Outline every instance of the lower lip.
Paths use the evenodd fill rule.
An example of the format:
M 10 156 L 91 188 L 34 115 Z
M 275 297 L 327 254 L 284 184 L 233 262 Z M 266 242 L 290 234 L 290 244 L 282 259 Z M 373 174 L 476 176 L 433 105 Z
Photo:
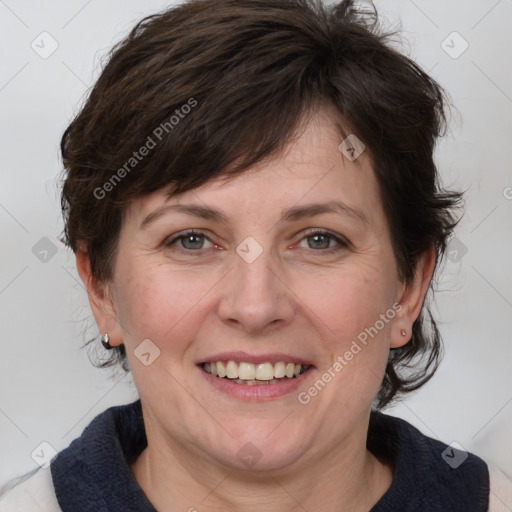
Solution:
M 234 398 L 245 400 L 263 400 L 276 398 L 284 396 L 296 390 L 302 383 L 313 372 L 313 366 L 300 375 L 294 378 L 284 380 L 274 384 L 250 385 L 242 384 L 238 384 L 227 379 L 215 377 L 198 366 L 201 373 L 210 384 L 220 391 Z

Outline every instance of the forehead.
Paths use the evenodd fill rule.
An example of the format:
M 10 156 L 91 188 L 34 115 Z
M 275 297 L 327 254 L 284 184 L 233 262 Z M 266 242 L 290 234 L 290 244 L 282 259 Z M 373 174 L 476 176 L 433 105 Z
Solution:
M 365 212 L 369 219 L 383 214 L 377 183 L 368 153 L 364 151 L 352 162 L 339 148 L 345 137 L 335 123 L 328 109 L 322 109 L 307 120 L 293 139 L 289 141 L 280 153 L 258 163 L 249 169 L 232 176 L 221 175 L 192 190 L 168 197 L 169 188 L 162 189 L 134 201 L 128 209 L 128 217 L 138 224 L 156 209 L 168 204 L 192 203 L 216 208 L 240 218 L 246 215 L 278 214 L 286 209 L 303 204 L 339 201 Z

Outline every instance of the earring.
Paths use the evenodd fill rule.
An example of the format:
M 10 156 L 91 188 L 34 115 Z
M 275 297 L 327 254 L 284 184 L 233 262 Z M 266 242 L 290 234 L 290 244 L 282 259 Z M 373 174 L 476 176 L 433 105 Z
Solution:
M 400 333 L 404 338 L 407 334 L 407 331 L 404 329 L 403 328 L 400 332 Z
M 109 341 L 109 337 L 108 333 L 106 333 L 102 336 L 101 337 L 101 342 L 104 348 L 108 350 L 110 350 L 114 348 L 110 343 Z

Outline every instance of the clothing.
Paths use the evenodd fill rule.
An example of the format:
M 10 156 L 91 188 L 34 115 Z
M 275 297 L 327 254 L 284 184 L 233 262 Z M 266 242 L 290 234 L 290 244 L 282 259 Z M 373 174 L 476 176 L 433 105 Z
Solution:
M 147 445 L 140 400 L 131 404 L 110 408 L 96 417 L 78 438 L 56 456 L 48 469 L 37 469 L 0 499 L 0 512 L 130 512 L 156 512 L 132 475 L 129 467 Z M 386 457 L 392 460 L 395 467 L 392 486 L 369 512 L 487 512 L 512 511 L 512 482 L 503 473 L 493 472 L 492 490 L 489 494 L 489 472 L 487 464 L 474 455 L 454 451 L 442 443 L 427 437 L 403 420 L 372 411 L 368 437 L 368 449 L 378 457 Z M 491 509 L 487 508 L 491 494 Z M 462 462 L 456 469 L 450 467 Z

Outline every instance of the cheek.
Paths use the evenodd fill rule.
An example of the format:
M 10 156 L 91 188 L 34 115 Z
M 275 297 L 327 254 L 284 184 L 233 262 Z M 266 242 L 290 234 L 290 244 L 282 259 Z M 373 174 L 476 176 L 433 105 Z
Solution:
M 144 339 L 149 338 L 158 346 L 163 346 L 167 339 L 173 340 L 173 346 L 182 339 L 186 339 L 185 332 L 191 325 L 190 318 L 194 316 L 194 312 L 199 309 L 206 296 L 219 280 L 217 276 L 207 272 L 192 272 L 178 271 L 170 269 L 163 264 L 152 264 L 147 262 L 139 267 L 131 266 L 124 275 L 128 275 L 133 277 L 118 280 L 116 301 L 118 305 L 117 311 L 120 324 L 126 336 L 125 342 L 133 346 Z
M 312 319 L 316 318 L 319 326 L 326 335 L 324 339 L 329 340 L 332 347 L 342 348 L 348 342 L 357 339 L 358 335 L 375 324 L 392 306 L 392 295 L 389 290 L 389 286 L 384 278 L 384 273 L 368 272 L 361 268 L 349 267 L 336 271 L 332 271 L 324 275 L 317 275 L 303 278 L 300 284 L 300 290 L 296 293 L 302 300 Z M 383 326 L 378 322 L 379 331 L 388 331 L 389 321 Z M 387 320 L 392 315 L 388 314 Z
M 212 304 L 211 299 L 223 285 L 223 277 L 227 273 L 217 269 L 176 269 L 165 263 L 155 263 L 142 259 L 126 260 L 123 265 L 119 265 L 119 276 L 131 276 L 118 278 L 116 289 L 117 312 L 126 345 L 133 350 L 143 339 L 149 339 L 159 347 L 163 355 L 172 358 L 183 352 L 191 341 Z
M 320 394 L 322 399 L 315 402 L 317 408 L 327 408 L 326 413 L 334 423 L 338 421 L 339 410 L 343 410 L 348 415 L 360 413 L 361 408 L 370 407 L 381 385 L 388 357 L 391 322 L 395 315 L 392 298 L 384 282 L 376 278 L 363 277 L 354 270 L 336 278 L 331 275 L 325 281 L 316 279 L 312 282 L 304 283 L 303 294 L 309 288 L 309 296 L 305 303 L 305 310 L 310 310 L 308 316 L 314 324 L 322 344 L 323 357 L 317 380 L 328 382 L 325 386 L 315 383 L 309 388 L 302 390 L 309 398 Z

